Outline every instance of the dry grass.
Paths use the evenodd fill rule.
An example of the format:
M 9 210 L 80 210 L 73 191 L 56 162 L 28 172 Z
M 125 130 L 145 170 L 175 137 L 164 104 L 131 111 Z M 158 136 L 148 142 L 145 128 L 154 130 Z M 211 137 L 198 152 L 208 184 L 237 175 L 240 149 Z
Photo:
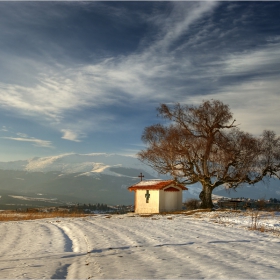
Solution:
M 141 214 L 138 216 L 143 217 L 153 217 L 155 215 L 151 214 Z
M 198 209 L 196 210 L 192 210 L 183 212 L 182 214 L 187 215 L 200 215 L 200 213 L 206 212 L 210 212 L 213 210 L 209 209 Z
M 0 221 L 13 221 L 32 220 L 39 219 L 52 218 L 56 218 L 75 217 L 81 217 L 94 216 L 94 214 L 75 213 L 71 213 L 64 211 L 44 212 L 26 212 L 6 211 L 2 211 L 4 212 L 0 212 Z
M 262 232 L 263 232 L 267 231 L 264 225 L 262 225 L 257 229 Z
M 210 212 L 213 210 L 209 209 L 198 209 L 194 210 L 181 210 L 177 211 L 165 212 L 146 214 L 136 214 L 136 216 L 139 215 L 139 217 L 153 217 L 154 215 L 158 216 L 175 215 L 191 215 L 202 212 Z
M 252 210 L 251 215 L 251 225 L 250 229 L 253 230 L 257 230 L 259 228 L 260 218 L 261 217 L 258 211 L 253 212 Z
M 185 210 L 181 211 L 163 212 L 158 213 L 144 214 L 139 214 L 139 217 L 142 217 L 147 218 L 152 217 L 153 220 L 158 218 L 153 218 L 155 216 L 159 216 L 176 215 L 197 215 L 201 212 L 209 212 L 212 210 L 210 209 L 198 209 L 194 210 Z M 167 217 L 167 219 L 172 219 L 172 217 Z
M 161 212 L 156 215 L 163 215 L 161 216 L 168 215 L 175 215 L 179 214 L 184 215 L 192 215 L 196 213 L 203 212 L 210 212 L 213 210 L 209 209 L 197 209 L 193 210 L 183 210 L 179 211 L 165 212 Z

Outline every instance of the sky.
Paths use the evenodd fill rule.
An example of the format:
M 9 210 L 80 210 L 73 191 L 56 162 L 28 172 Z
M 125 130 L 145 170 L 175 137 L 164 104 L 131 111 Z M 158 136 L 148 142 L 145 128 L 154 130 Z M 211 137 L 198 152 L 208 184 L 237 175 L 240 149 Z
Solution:
M 157 116 L 156 108 L 162 103 L 171 105 L 178 102 L 182 104 L 199 105 L 203 100 L 218 99 L 229 105 L 240 128 L 257 136 L 265 129 L 273 130 L 280 136 L 279 122 L 280 118 L 280 2 L 224 2 L 207 1 L 201 2 L 175 1 L 91 2 L 47 2 L 34 1 L 30 2 L 0 2 L 0 162 L 69 153 L 114 153 L 126 155 L 134 155 L 144 148 L 141 138 L 144 128 L 161 121 Z

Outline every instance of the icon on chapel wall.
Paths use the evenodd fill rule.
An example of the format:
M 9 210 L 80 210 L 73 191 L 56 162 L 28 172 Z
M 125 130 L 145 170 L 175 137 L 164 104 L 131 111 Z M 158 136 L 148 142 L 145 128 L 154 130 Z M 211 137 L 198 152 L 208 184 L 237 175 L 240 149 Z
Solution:
M 146 194 L 145 195 L 146 199 L 146 203 L 150 203 L 149 202 L 150 195 L 149 190 L 146 190 Z

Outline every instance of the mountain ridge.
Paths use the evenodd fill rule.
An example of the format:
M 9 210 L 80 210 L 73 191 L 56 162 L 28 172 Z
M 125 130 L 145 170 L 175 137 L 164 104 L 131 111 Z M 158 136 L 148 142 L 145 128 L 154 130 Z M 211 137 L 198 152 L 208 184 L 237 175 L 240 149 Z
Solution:
M 89 203 L 124 204 L 129 205 L 134 203 L 134 194 L 126 189 L 140 180 L 138 176 L 142 171 L 146 179 L 154 179 L 158 178 L 157 173 L 149 167 L 140 162 L 137 158 L 114 154 L 97 153 L 87 154 L 77 154 L 71 153 L 55 156 L 38 158 L 9 162 L 0 162 L 0 207 L 7 209 L 8 205 L 25 205 L 25 207 L 38 206 L 38 193 L 42 194 L 46 201 L 50 201 L 53 197 L 59 198 L 59 201 L 79 203 Z M 17 198 L 27 196 L 29 197 L 28 202 Z M 31 200 L 32 196 L 34 199 L 33 203 Z
M 170 179 L 170 177 L 164 177 L 156 172 L 150 167 L 144 164 L 134 157 L 115 154 L 98 153 L 82 154 L 69 153 L 60 155 L 45 157 L 36 157 L 31 159 L 8 162 L 0 162 L 0 209 L 2 204 L 17 204 L 18 200 L 13 199 L 11 203 L 11 198 L 8 193 L 10 191 L 14 197 L 28 195 L 28 197 L 34 196 L 34 201 L 38 201 L 37 193 L 42 193 L 46 198 L 46 202 L 49 198 L 58 197 L 59 201 L 81 203 L 93 203 L 124 204 L 129 205 L 134 203 L 134 194 L 127 190 L 128 187 L 140 181 L 139 174 L 144 173 L 144 180 L 151 179 Z M 270 187 L 266 187 L 259 183 L 254 186 L 246 186 L 230 192 L 221 187 L 214 190 L 212 194 L 216 195 L 235 198 L 237 197 L 258 198 L 275 198 L 280 199 L 280 184 L 278 180 L 271 180 Z M 189 190 L 183 193 L 183 200 L 191 198 L 198 198 L 202 186 L 199 183 L 187 186 Z
M 46 157 L 35 157 L 31 159 L 7 162 L 0 162 L 0 170 L 15 170 L 33 172 L 43 172 L 58 171 L 64 173 L 88 173 L 87 176 L 91 173 L 100 173 L 117 176 L 109 168 L 118 167 L 141 169 L 144 170 L 152 175 L 156 176 L 157 174 L 153 169 L 142 163 L 136 158 L 131 156 L 127 156 L 115 154 L 99 153 L 82 154 L 72 153 L 58 155 Z

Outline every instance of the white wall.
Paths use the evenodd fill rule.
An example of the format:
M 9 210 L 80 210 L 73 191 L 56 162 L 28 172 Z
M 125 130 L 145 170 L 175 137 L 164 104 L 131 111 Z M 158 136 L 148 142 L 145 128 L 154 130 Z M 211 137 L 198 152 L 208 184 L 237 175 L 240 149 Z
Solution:
M 164 192 L 164 211 L 173 211 L 178 210 L 178 193 L 180 192 Z
M 159 213 L 159 191 L 157 190 L 149 190 L 150 195 L 149 202 L 150 203 L 146 203 L 146 199 L 145 194 L 146 194 L 146 190 L 136 190 L 135 196 L 136 194 L 136 202 L 135 213 Z
M 177 200 L 177 204 L 178 210 L 182 210 L 183 202 L 182 204 L 183 195 L 183 191 L 181 190 L 182 191 L 178 192 Z
M 172 211 L 181 210 L 182 208 L 182 191 L 179 187 L 172 186 L 173 187 L 174 187 L 180 190 L 177 192 L 169 192 L 162 190 L 149 190 L 150 196 L 149 203 L 146 203 L 146 199 L 145 194 L 146 194 L 146 190 L 136 190 L 135 193 L 135 213 L 155 213 Z
M 162 212 L 167 211 L 165 212 L 171 211 L 182 210 L 182 190 L 179 188 L 173 185 L 171 186 L 167 186 L 169 187 L 173 187 L 178 189 L 180 191 L 176 192 L 169 192 L 162 190 L 160 190 L 160 212 Z
M 159 212 L 164 212 L 165 210 L 165 192 L 162 190 L 160 190 L 159 193 L 159 197 L 160 201 L 159 206 Z

